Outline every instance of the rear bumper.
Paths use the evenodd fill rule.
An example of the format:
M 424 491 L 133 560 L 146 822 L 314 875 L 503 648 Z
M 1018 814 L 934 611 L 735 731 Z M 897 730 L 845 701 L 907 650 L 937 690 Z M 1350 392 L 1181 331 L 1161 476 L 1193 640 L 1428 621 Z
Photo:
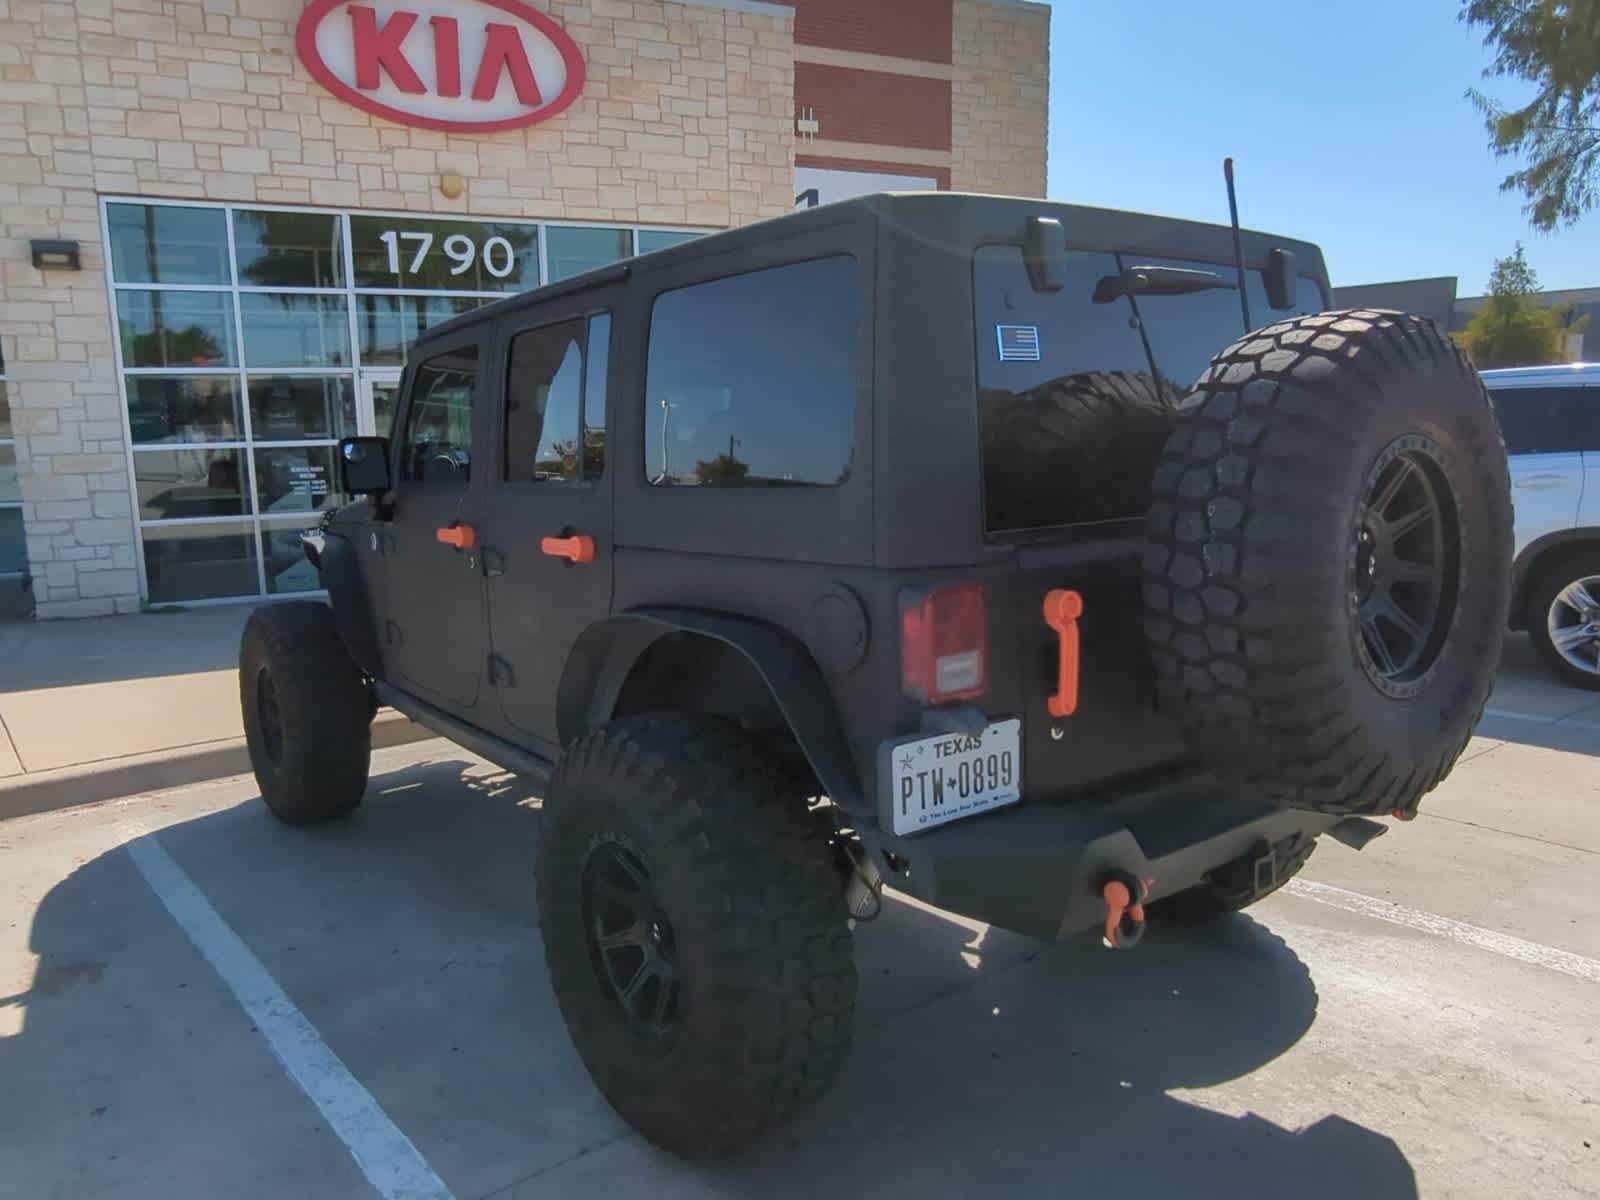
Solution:
M 1099 891 L 1111 872 L 1126 872 L 1151 883 L 1149 899 L 1161 899 L 1200 884 L 1209 871 L 1298 832 L 1316 836 L 1335 825 L 1337 818 L 1279 809 L 1231 796 L 1209 780 L 1188 779 L 1098 801 L 1023 804 L 904 839 L 876 830 L 862 830 L 862 837 L 889 885 L 940 908 L 1045 940 L 1057 940 L 1102 925 L 1106 915 Z

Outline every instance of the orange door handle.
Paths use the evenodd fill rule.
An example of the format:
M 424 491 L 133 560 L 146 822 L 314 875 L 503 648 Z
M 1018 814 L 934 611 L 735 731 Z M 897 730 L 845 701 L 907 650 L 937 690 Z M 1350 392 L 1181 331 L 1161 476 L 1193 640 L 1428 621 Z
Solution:
M 458 550 L 471 549 L 478 543 L 475 529 L 469 525 L 458 524 L 437 529 L 436 536 L 438 542 L 452 546 Z
M 1055 589 L 1046 594 L 1043 608 L 1045 623 L 1057 633 L 1060 641 L 1057 691 L 1048 699 L 1048 711 L 1052 717 L 1061 718 L 1073 715 L 1078 705 L 1080 662 L 1080 640 L 1078 620 L 1084 610 L 1081 594 L 1071 590 Z
M 593 562 L 596 556 L 595 540 L 589 535 L 576 535 L 569 537 L 546 537 L 542 539 L 541 546 L 542 552 L 548 556 L 565 558 L 571 563 L 577 564 Z

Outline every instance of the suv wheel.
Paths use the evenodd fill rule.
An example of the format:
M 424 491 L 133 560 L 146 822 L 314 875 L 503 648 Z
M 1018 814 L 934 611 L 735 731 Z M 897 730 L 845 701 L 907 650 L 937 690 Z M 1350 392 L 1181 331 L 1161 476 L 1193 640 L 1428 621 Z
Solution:
M 1483 385 L 1467 360 L 1432 322 L 1398 313 L 1360 310 L 1296 318 L 1256 332 L 1221 353 L 1182 404 L 1156 473 L 1145 563 L 1146 624 L 1163 703 L 1180 719 L 1194 749 L 1228 782 L 1286 807 L 1329 813 L 1411 814 L 1454 764 L 1481 716 L 1493 683 L 1509 602 L 1512 520 L 1505 451 Z
M 1528 593 L 1526 624 L 1537 650 L 1552 670 L 1569 683 L 1592 690 L 1600 690 L 1600 547 L 1567 555 L 1539 573 Z
M 753 742 L 727 722 L 664 714 L 625 719 L 571 745 L 556 771 L 543 809 L 538 880 L 545 953 L 552 984 L 573 1042 L 600 1091 L 623 1118 L 647 1139 L 679 1155 L 698 1156 L 731 1151 L 823 1095 L 849 1047 L 857 982 L 839 873 L 805 803 Z
M 246 622 L 241 644 L 239 675 L 242 712 L 249 755 L 262 797 L 275 817 L 290 825 L 309 825 L 345 816 L 359 804 L 367 783 L 375 705 L 361 673 L 344 648 L 328 605 L 314 602 L 282 602 L 257 608 Z

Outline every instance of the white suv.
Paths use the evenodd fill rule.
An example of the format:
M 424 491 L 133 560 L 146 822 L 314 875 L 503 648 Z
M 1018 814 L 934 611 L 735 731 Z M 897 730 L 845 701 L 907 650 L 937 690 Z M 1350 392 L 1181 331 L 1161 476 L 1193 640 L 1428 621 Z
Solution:
M 1507 447 L 1514 496 L 1516 553 L 1513 574 L 1511 628 L 1527 630 L 1544 659 L 1556 673 L 1577 686 L 1600 690 L 1600 363 L 1483 371 L 1481 376 L 1489 390 Z

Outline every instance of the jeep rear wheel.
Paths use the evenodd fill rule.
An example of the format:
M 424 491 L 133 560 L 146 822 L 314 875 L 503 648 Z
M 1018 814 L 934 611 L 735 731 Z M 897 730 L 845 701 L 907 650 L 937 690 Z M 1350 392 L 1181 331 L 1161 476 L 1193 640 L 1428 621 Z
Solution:
M 241 642 L 239 676 L 241 705 L 249 757 L 263 798 L 275 817 L 290 825 L 309 825 L 345 816 L 359 804 L 368 782 L 374 702 L 359 669 L 346 652 L 328 606 L 314 602 L 284 602 L 258 607 L 247 621 Z
M 569 747 L 549 788 L 542 819 L 538 882 L 545 953 L 554 991 L 575 1046 L 601 1093 L 634 1129 L 663 1148 L 690 1157 L 731 1151 L 823 1095 L 848 1050 L 857 982 L 839 871 L 811 813 L 755 743 L 724 721 L 664 714 L 621 720 Z
M 1504 449 L 1481 382 L 1462 354 L 1429 322 L 1397 313 L 1356 311 L 1299 318 L 1256 332 L 1222 353 L 1183 403 L 1155 479 L 1145 564 L 1146 625 L 1163 703 L 1181 722 L 1191 744 L 1221 777 L 1285 806 L 1329 813 L 1413 813 L 1421 797 L 1446 777 L 1487 704 L 1503 636 L 1511 551 L 1511 512 Z
M 1591 548 L 1573 552 L 1540 569 L 1527 593 L 1526 625 L 1536 649 L 1550 668 L 1571 685 L 1600 691 L 1600 549 Z

